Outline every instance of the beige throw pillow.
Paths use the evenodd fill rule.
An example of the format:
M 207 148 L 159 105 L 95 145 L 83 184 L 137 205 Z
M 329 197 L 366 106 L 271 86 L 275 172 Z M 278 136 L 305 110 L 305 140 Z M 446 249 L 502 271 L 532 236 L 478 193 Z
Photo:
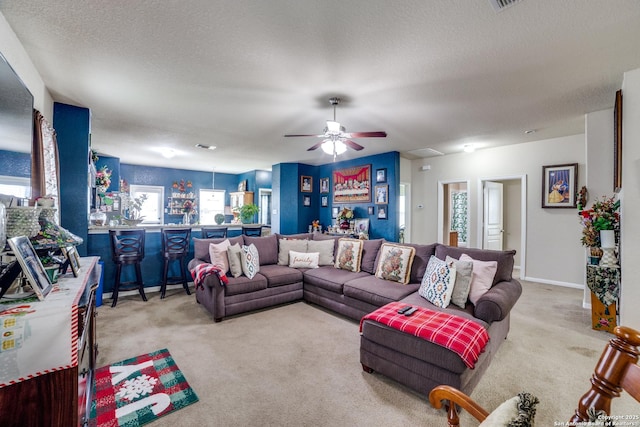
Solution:
M 278 243 L 279 245 L 278 261 L 277 264 L 280 265 L 289 265 L 289 251 L 303 252 L 307 252 L 307 246 L 309 241 L 301 239 L 279 239 Z
M 209 243 L 209 252 L 211 264 L 219 268 L 226 274 L 229 270 L 229 262 L 228 257 L 227 250 L 230 245 L 228 238 L 222 242 L 217 244 L 213 243 Z
M 227 250 L 230 271 L 232 276 L 236 278 L 243 274 L 242 268 L 241 255 L 241 249 L 238 243 L 229 246 Z
M 312 253 L 319 252 L 319 260 L 318 265 L 334 265 L 334 252 L 335 242 L 332 238 L 331 240 L 309 240 L 308 243 L 307 252 Z
M 447 255 L 445 262 L 454 264 L 456 270 L 455 283 L 453 288 L 453 292 L 451 296 L 451 303 L 461 308 L 465 308 L 468 298 L 472 278 L 473 266 L 473 262 L 471 261 L 458 260 Z

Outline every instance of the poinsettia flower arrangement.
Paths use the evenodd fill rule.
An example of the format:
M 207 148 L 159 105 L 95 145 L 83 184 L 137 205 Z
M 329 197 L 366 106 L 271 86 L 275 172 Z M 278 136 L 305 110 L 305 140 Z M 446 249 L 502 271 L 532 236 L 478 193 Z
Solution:
M 581 242 L 583 246 L 592 247 L 600 247 L 600 239 L 599 232 L 602 230 L 619 230 L 619 215 L 620 201 L 610 197 L 603 196 L 601 199 L 597 199 L 589 209 L 584 209 L 579 212 L 581 223 L 583 227 L 582 232 Z
M 186 200 L 183 204 L 182 208 L 184 213 L 193 214 L 195 214 L 195 206 L 194 202 L 190 200 Z
M 96 176 L 95 183 L 96 186 L 109 187 L 111 183 L 111 179 L 112 173 L 107 167 L 108 166 L 103 166 L 101 169 L 96 172 Z

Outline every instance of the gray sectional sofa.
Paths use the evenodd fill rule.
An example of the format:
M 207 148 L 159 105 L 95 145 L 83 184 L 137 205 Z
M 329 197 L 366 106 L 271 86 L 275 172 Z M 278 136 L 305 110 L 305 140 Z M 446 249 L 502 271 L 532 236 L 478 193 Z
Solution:
M 456 387 L 469 394 L 478 382 L 509 330 L 509 313 L 522 292 L 520 283 L 512 275 L 515 251 L 497 251 L 452 247 L 440 244 L 403 244 L 416 248 L 408 285 L 376 278 L 375 272 L 383 239 L 363 241 L 360 272 L 353 272 L 336 268 L 332 265 L 322 265 L 317 268 L 293 268 L 278 263 L 280 245 L 283 240 L 301 239 L 310 241 L 333 240 L 335 250 L 338 244 L 337 238 L 315 233 L 305 233 L 286 236 L 276 234 L 264 237 L 240 236 L 228 239 L 231 244 L 247 245 L 254 244 L 259 254 L 259 272 L 251 279 L 243 275 L 236 277 L 228 276 L 228 285 L 222 286 L 216 274 L 208 276 L 201 287 L 196 288 L 196 298 L 212 315 L 216 323 L 226 317 L 284 303 L 301 300 L 321 306 L 358 321 L 365 315 L 390 302 L 399 301 L 406 304 L 456 314 L 475 321 L 487 329 L 490 340 L 473 369 L 469 369 L 459 357 L 450 350 L 371 320 L 365 320 L 362 324 L 360 360 L 364 371 L 381 373 L 426 396 L 435 385 L 446 384 Z M 458 259 L 464 253 L 477 260 L 497 262 L 497 269 L 492 286 L 474 305 L 468 301 L 464 309 L 451 304 L 442 310 L 417 294 L 431 255 L 443 260 L 448 256 Z M 210 262 L 209 243 L 221 243 L 224 239 L 194 239 L 194 259 L 189 262 L 190 271 L 198 264 Z

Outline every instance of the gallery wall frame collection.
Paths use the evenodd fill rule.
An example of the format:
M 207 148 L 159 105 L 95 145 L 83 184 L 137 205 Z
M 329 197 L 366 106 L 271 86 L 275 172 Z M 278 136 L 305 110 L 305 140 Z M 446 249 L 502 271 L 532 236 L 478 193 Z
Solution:
M 541 199 L 542 208 L 576 208 L 577 183 L 578 181 L 578 163 L 564 164 L 542 166 L 542 201 Z

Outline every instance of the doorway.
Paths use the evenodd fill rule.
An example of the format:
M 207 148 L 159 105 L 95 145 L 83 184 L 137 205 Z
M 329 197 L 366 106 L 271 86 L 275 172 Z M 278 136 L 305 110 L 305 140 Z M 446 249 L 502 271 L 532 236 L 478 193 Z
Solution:
M 470 220 L 470 202 L 468 190 L 470 185 L 469 181 L 438 181 L 438 242 L 444 244 L 465 247 L 469 246 Z
M 477 238 L 478 246 L 484 249 L 496 248 L 499 243 L 503 250 L 515 249 L 514 268 L 520 270 L 520 279 L 525 278 L 526 246 L 526 216 L 527 196 L 526 192 L 527 178 L 525 174 L 520 176 L 490 177 L 480 179 L 478 185 L 478 199 Z M 499 206 L 498 210 L 493 208 Z M 496 239 L 501 239 L 497 243 Z
M 261 188 L 258 190 L 259 224 L 271 226 L 272 193 L 272 189 Z

